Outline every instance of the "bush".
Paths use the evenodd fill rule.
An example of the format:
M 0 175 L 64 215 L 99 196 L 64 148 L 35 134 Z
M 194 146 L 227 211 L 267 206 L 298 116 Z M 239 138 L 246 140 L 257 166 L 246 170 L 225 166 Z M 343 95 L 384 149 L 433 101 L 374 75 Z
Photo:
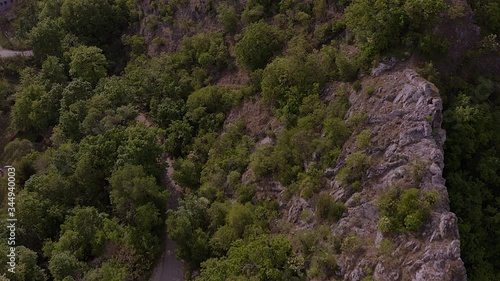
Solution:
M 357 147 L 360 149 L 364 149 L 370 143 L 371 139 L 371 134 L 370 130 L 364 130 L 360 132 L 360 134 L 356 137 Z
M 255 4 L 255 1 L 248 1 L 242 13 L 241 18 L 243 23 L 246 24 L 250 24 L 254 22 L 258 21 L 263 18 L 265 11 L 263 6 L 259 4 Z
M 262 21 L 252 24 L 245 28 L 242 39 L 235 45 L 236 58 L 238 65 L 248 70 L 253 71 L 257 69 L 265 67 L 275 52 L 279 50 L 282 45 L 282 41 L 276 28 L 269 25 L 263 21 Z
M 335 202 L 329 194 L 325 193 L 321 193 L 315 198 L 316 212 L 317 216 L 322 220 L 327 220 L 331 222 L 335 222 L 338 221 L 346 210 L 346 208 L 344 204 L 340 202 Z
M 316 55 L 297 55 L 292 57 L 277 58 L 265 68 L 262 77 L 262 95 L 264 100 L 279 109 L 279 113 L 287 120 L 293 121 L 299 112 L 299 108 L 302 103 L 303 98 L 313 94 L 317 94 L 326 80 L 326 71 L 323 70 L 323 64 Z
M 237 197 L 238 202 L 243 204 L 249 202 L 251 202 L 253 198 L 257 191 L 255 186 L 251 185 L 247 186 L 240 186 L 238 189 L 238 199 Z
M 225 4 L 220 4 L 217 8 L 217 18 L 219 22 L 224 27 L 225 31 L 231 34 L 234 34 L 236 30 L 239 18 L 234 6 Z
M 71 55 L 70 68 L 69 72 L 72 77 L 80 78 L 91 83 L 94 87 L 100 79 L 106 76 L 106 68 L 108 64 L 106 57 L 102 54 L 102 50 L 96 47 L 79 46 L 71 49 L 70 51 Z
M 259 146 L 254 153 L 252 153 L 250 157 L 250 161 L 251 161 L 249 165 L 256 177 L 260 178 L 272 175 L 272 172 L 276 169 L 275 165 L 275 160 L 272 155 L 274 148 L 271 146 L 268 145 L 264 146 Z
M 357 77 L 359 69 L 345 54 L 338 54 L 335 61 L 337 67 L 339 72 L 340 79 L 343 81 L 347 81 L 349 82 L 355 80 Z
M 230 57 L 223 37 L 221 33 L 202 33 L 189 37 L 185 37 L 182 43 L 182 47 L 179 54 L 183 62 L 187 67 L 186 68 L 198 65 L 206 69 L 213 68 L 220 70 L 228 65 Z
M 352 254 L 357 252 L 361 250 L 363 245 L 362 246 L 362 242 L 359 237 L 353 234 L 346 237 L 343 241 L 341 247 L 341 251 L 344 252 L 350 253 Z
M 361 152 L 355 152 L 346 158 L 346 166 L 340 170 L 337 175 L 337 179 L 341 182 L 341 184 L 345 186 L 350 185 L 362 179 L 370 163 L 370 158 L 365 154 Z
M 380 209 L 381 215 L 379 222 L 379 228 L 383 233 L 392 232 L 417 231 L 431 214 L 432 207 L 439 201 L 439 194 L 435 191 L 424 193 L 418 189 L 414 188 L 403 190 L 393 188 L 380 197 L 378 204 Z
M 319 278 L 323 280 L 327 279 L 332 276 L 338 267 L 336 260 L 331 247 L 326 247 L 318 250 L 311 259 L 311 262 L 307 271 L 307 277 L 313 277 Z

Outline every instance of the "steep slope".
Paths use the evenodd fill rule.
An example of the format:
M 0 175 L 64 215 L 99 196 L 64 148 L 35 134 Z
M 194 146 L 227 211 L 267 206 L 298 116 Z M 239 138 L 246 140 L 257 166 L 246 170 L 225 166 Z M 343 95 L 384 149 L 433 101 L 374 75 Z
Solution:
M 465 268 L 460 257 L 460 244 L 456 216 L 449 211 L 448 195 L 442 173 L 444 165 L 443 146 L 445 139 L 445 131 L 441 128 L 442 116 L 442 101 L 435 86 L 419 76 L 414 70 L 404 69 L 384 73 L 377 77 L 365 77 L 362 81 L 363 88 L 374 88 L 373 93 L 369 96 L 363 91 L 350 90 L 349 96 L 351 104 L 350 115 L 360 112 L 367 113 L 367 119 L 360 129 L 370 130 L 371 141 L 365 150 L 373 163 L 366 173 L 360 191 L 356 191 L 350 186 L 343 186 L 335 177 L 345 164 L 345 159 L 357 150 L 354 134 L 344 147 L 343 152 L 336 166 L 324 173 L 325 177 L 329 179 L 326 189 L 335 200 L 345 202 L 348 209 L 338 223 L 330 226 L 333 235 L 343 240 L 349 239 L 357 241 L 356 250 L 342 251 L 337 255 L 338 268 L 335 274 L 341 280 L 360 280 L 372 273 L 375 280 L 466 280 Z M 439 202 L 432 212 L 430 219 L 416 233 L 382 234 L 377 225 L 380 218 L 378 199 L 392 187 L 401 190 L 415 187 L 423 191 L 439 191 Z M 313 209 L 312 205 L 303 199 L 295 198 L 283 211 L 288 221 L 295 222 L 294 230 L 315 227 L 299 217 L 305 209 Z M 335 89 L 343 89 L 338 84 L 329 91 L 330 99 L 336 95 Z M 381 249 L 384 238 L 390 241 L 390 249 Z

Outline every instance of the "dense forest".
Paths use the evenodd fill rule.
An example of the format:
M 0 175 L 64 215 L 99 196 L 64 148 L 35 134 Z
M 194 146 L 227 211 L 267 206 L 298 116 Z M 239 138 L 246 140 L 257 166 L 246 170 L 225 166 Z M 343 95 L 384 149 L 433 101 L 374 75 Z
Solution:
M 16 167 L 17 273 L 8 273 L 8 243 L 0 242 L 0 280 L 66 281 L 75 280 L 148 280 L 159 258 L 166 233 L 178 244 L 177 257 L 185 262 L 187 280 L 338 280 L 335 255 L 344 251 L 356 251 L 360 244 L 355 237 L 335 237 L 328 229 L 346 213 L 347 207 L 324 192 L 322 175 L 337 162 L 345 143 L 354 134 L 357 149 L 336 176 L 340 183 L 355 191 L 360 189 L 372 162 L 367 153 L 371 132 L 362 129 L 367 119 L 363 112 L 350 113 L 348 90 L 332 99 L 325 99 L 325 89 L 338 82 L 371 95 L 376 89 L 361 87 L 360 80 L 387 57 L 417 69 L 421 76 L 438 86 L 444 103 L 445 153 L 445 175 L 451 210 L 458 218 L 462 256 L 469 280 L 500 280 L 500 115 L 500 3 L 496 0 L 447 1 L 441 0 L 282 0 L 214 1 L 164 0 L 23 0 L 11 9 L 16 16 L 1 15 L 0 46 L 11 49 L 33 50 L 33 56 L 0 57 L 0 164 Z M 438 201 L 435 194 L 412 189 L 389 192 L 378 202 L 382 216 L 379 229 L 385 233 L 418 233 Z M 290 226 L 283 219 L 282 201 L 298 197 L 312 204 L 314 212 L 301 212 L 304 221 L 314 221 L 315 228 L 289 233 Z M 481 27 L 468 49 L 458 51 L 446 32 L 451 26 L 459 28 L 469 20 Z M 166 168 L 173 168 L 173 179 L 183 190 L 177 210 L 167 209 Z M 271 122 L 263 127 L 233 116 L 247 104 L 255 104 Z M 283 197 L 262 194 L 260 186 L 273 183 L 284 188 Z M 7 221 L 7 178 L 2 178 L 0 193 L 4 207 L 0 219 Z M 5 242 L 9 231 L 3 226 L 0 235 Z

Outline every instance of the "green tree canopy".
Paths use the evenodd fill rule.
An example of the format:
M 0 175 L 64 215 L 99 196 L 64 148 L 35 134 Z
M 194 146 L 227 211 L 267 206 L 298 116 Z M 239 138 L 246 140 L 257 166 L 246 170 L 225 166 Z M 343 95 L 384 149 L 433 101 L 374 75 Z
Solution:
M 237 63 L 242 67 L 248 70 L 253 71 L 257 69 L 264 68 L 272 57 L 282 46 L 282 39 L 280 38 L 278 30 L 274 27 L 269 25 L 263 21 L 261 21 L 247 26 L 244 30 L 242 39 L 236 44 L 235 49 Z
M 108 64 L 106 57 L 102 54 L 102 50 L 97 47 L 91 46 L 85 46 L 73 47 L 70 51 L 70 58 L 71 60 L 69 65 L 70 67 L 69 74 L 74 78 L 80 78 L 91 83 L 94 87 L 100 79 L 106 76 L 106 68 Z

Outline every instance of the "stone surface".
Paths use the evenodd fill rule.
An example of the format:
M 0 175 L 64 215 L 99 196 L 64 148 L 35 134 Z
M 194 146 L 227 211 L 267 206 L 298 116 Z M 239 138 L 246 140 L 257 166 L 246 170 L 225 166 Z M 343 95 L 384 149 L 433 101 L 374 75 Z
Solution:
M 441 127 L 443 103 L 435 86 L 418 75 L 414 70 L 406 69 L 389 68 L 379 65 L 371 77 L 365 77 L 362 81 L 362 87 L 371 86 L 378 90 L 369 99 L 361 92 L 351 91 L 350 96 L 351 109 L 348 114 L 364 110 L 368 116 L 367 121 L 358 130 L 369 129 L 372 133 L 372 139 L 369 147 L 364 150 L 371 158 L 373 164 L 368 170 L 361 191 L 355 193 L 356 198 L 335 180 L 335 175 L 345 164 L 345 157 L 356 150 L 354 134 L 344 147 L 341 156 L 336 165 L 325 172 L 325 176 L 331 180 L 330 193 L 335 199 L 345 202 L 348 210 L 333 229 L 333 234 L 342 237 L 355 234 L 362 241 L 363 255 L 341 252 L 337 257 L 339 268 L 337 272 L 342 280 L 360 280 L 369 274 L 376 280 L 466 280 L 465 268 L 460 257 L 460 244 L 456 216 L 449 211 L 448 197 L 443 176 L 444 161 L 443 146 L 446 135 Z M 404 189 L 413 187 L 428 191 L 437 191 L 441 200 L 434 208 L 431 217 L 418 232 L 394 234 L 385 236 L 379 231 L 377 224 L 380 216 L 378 211 L 377 200 L 380 194 L 392 187 Z M 379 252 L 382 239 L 391 241 L 392 252 L 381 256 Z M 424 163 L 422 179 L 415 179 L 412 172 L 415 168 L 415 163 Z M 361 267 L 360 264 L 371 264 L 371 267 Z

